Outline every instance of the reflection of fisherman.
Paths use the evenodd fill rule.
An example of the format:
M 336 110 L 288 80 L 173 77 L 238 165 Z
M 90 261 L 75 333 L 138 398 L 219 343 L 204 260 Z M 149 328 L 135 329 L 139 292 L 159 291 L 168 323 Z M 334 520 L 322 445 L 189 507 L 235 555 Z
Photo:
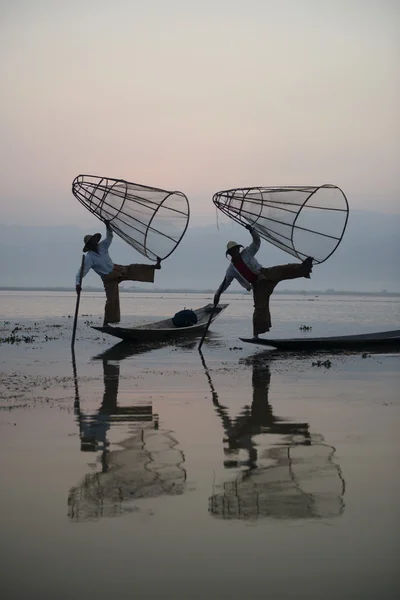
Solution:
M 106 451 L 108 445 L 107 434 L 110 429 L 112 421 L 127 422 L 141 422 L 145 421 L 152 422 L 154 429 L 158 429 L 158 421 L 157 416 L 153 414 L 152 405 L 145 405 L 137 404 L 133 406 L 118 406 L 118 393 L 120 369 L 120 365 L 111 363 L 103 359 L 104 392 L 102 403 L 99 410 L 93 414 L 88 414 L 82 413 L 79 409 L 78 416 L 82 450 L 101 450 Z
M 231 456 L 243 449 L 248 452 L 248 461 L 230 460 L 224 463 L 225 468 L 242 468 L 237 474 L 234 480 L 225 482 L 220 490 L 215 490 L 209 500 L 209 511 L 213 516 L 230 519 L 245 519 L 263 517 L 300 519 L 305 518 L 322 518 L 336 517 L 342 514 L 344 508 L 343 497 L 345 486 L 340 467 L 332 461 L 335 448 L 324 443 L 322 436 L 310 434 L 308 423 L 293 423 L 274 416 L 268 397 L 270 374 L 268 366 L 253 359 L 253 397 L 251 407 L 245 406 L 238 417 L 231 419 L 226 408 L 220 404 L 217 395 L 213 389 L 213 401 L 217 412 L 221 417 L 229 446 L 227 452 Z M 266 440 L 263 434 L 279 434 L 281 442 L 269 447 L 264 445 Z
M 253 324 L 253 334 L 256 339 L 260 333 L 269 332 L 271 325 L 271 320 L 269 306 L 270 297 L 278 283 L 284 280 L 293 279 L 302 277 L 309 278 L 312 270 L 312 257 L 307 258 L 301 263 L 293 263 L 267 268 L 262 267 L 254 257 L 260 248 L 261 240 L 258 234 L 249 224 L 246 228 L 251 232 L 253 240 L 249 246 L 241 250 L 242 246 L 232 241 L 228 242 L 226 254 L 231 257 L 231 263 L 226 272 L 225 277 L 214 297 L 214 305 L 218 304 L 221 295 L 231 284 L 234 278 L 248 291 L 253 290 L 254 303 Z
M 79 424 L 82 450 L 97 450 L 100 446 L 103 451 L 108 446 L 107 435 L 110 428 L 110 416 L 117 414 L 117 399 L 119 379 L 119 366 L 103 361 L 104 385 L 104 391 L 102 404 L 98 412 L 94 415 L 87 415 L 83 413 L 79 412 Z
M 239 450 L 247 450 L 248 460 L 239 462 L 235 460 L 224 461 L 225 468 L 230 468 L 239 466 L 247 466 L 250 470 L 257 468 L 257 461 L 258 457 L 257 446 L 253 440 L 256 435 L 267 433 L 285 436 L 300 436 L 301 442 L 307 444 L 309 437 L 309 423 L 292 423 L 274 415 L 268 398 L 271 373 L 268 365 L 254 362 L 252 379 L 253 391 L 253 397 L 251 406 L 246 405 L 235 419 L 231 419 L 226 408 L 219 403 L 218 399 L 214 393 L 214 404 L 223 424 L 226 433 L 228 446 L 224 453 L 230 456 L 238 454 Z
M 161 260 L 158 258 L 155 265 L 138 264 L 133 264 L 125 266 L 114 264 L 109 255 L 108 250 L 113 238 L 113 233 L 109 225 L 109 221 L 105 221 L 107 229 L 106 239 L 100 242 L 101 234 L 87 235 L 84 238 L 84 245 L 83 252 L 87 253 L 84 263 L 82 278 L 92 269 L 101 277 L 104 287 L 106 295 L 106 301 L 103 325 L 120 322 L 119 282 L 128 281 L 154 282 L 154 271 L 161 268 Z M 81 291 L 80 280 L 80 269 L 76 276 L 76 290 L 78 294 Z
M 105 358 L 103 362 L 105 390 L 101 407 L 96 414 L 87 416 L 81 413 L 76 372 L 74 376 L 76 381 L 76 412 L 79 423 L 82 450 L 102 450 L 100 458 L 101 471 L 88 473 L 79 484 L 70 489 L 68 499 L 69 517 L 77 521 L 120 514 L 133 510 L 130 502 L 135 498 L 155 497 L 163 495 L 179 495 L 185 490 L 186 472 L 184 467 L 185 457 L 171 431 L 158 429 L 158 417 L 154 414 L 151 404 L 118 407 L 117 401 L 119 370 L 119 365 L 110 364 Z M 110 451 L 108 447 L 107 434 L 111 424 L 116 420 L 121 423 L 134 422 L 136 426 L 128 438 L 119 442 L 119 449 Z

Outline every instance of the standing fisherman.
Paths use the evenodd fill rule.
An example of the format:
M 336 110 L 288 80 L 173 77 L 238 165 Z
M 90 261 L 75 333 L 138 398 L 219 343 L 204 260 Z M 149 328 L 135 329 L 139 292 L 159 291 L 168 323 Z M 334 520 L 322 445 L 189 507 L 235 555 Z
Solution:
M 113 323 L 120 323 L 119 282 L 126 281 L 154 282 L 154 271 L 161 268 L 161 259 L 157 257 L 157 261 L 155 265 L 138 264 L 131 264 L 126 266 L 114 264 L 109 255 L 108 250 L 113 238 L 113 233 L 109 225 L 109 221 L 105 221 L 107 231 L 105 240 L 100 243 L 101 233 L 89 234 L 84 237 L 84 245 L 83 252 L 87 252 L 84 263 L 82 278 L 92 269 L 101 277 L 104 287 L 106 295 L 106 299 L 103 326 Z M 81 290 L 80 281 L 80 269 L 76 276 L 76 292 L 79 294 Z
M 258 234 L 249 224 L 245 228 L 251 233 L 253 240 L 251 244 L 242 250 L 243 246 L 233 241 L 228 242 L 226 254 L 231 257 L 231 263 L 228 268 L 224 279 L 214 297 L 214 305 L 218 304 L 221 295 L 235 279 L 245 288 L 249 291 L 253 291 L 254 302 L 253 325 L 253 335 L 256 339 L 261 334 L 270 331 L 271 319 L 269 307 L 270 297 L 278 283 L 285 280 L 303 277 L 310 278 L 313 260 L 310 256 L 301 263 L 293 263 L 267 268 L 261 266 L 254 257 L 260 248 L 261 240 Z

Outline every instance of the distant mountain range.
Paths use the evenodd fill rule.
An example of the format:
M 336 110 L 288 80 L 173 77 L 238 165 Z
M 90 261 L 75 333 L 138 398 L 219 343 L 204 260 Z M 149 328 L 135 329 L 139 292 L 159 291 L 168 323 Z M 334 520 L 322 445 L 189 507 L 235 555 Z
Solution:
M 352 211 L 343 241 L 334 255 L 321 265 L 315 267 L 311 281 L 302 279 L 280 283 L 280 289 L 301 290 L 326 290 L 379 291 L 400 292 L 400 214 L 390 215 L 366 211 Z M 69 287 L 74 285 L 75 274 L 79 267 L 85 231 L 78 227 L 64 226 L 45 227 L 0 225 L 0 286 L 37 287 Z M 156 274 L 155 285 L 138 283 L 138 287 L 170 289 L 216 289 L 223 278 L 228 262 L 224 255 L 227 240 L 233 239 L 246 245 L 251 240 L 249 235 L 240 225 L 222 225 L 219 231 L 215 225 L 200 227 L 190 227 L 176 252 L 164 262 L 162 270 Z M 148 261 L 115 236 L 110 253 L 115 263 L 125 264 Z M 266 267 L 296 260 L 264 241 L 258 255 L 259 261 Z M 99 287 L 101 283 L 97 275 L 91 272 L 85 279 L 85 286 Z M 94 223 L 93 232 L 102 230 L 101 223 Z M 126 283 L 125 287 L 135 287 L 134 283 Z M 238 289 L 237 284 L 233 284 L 231 290 Z

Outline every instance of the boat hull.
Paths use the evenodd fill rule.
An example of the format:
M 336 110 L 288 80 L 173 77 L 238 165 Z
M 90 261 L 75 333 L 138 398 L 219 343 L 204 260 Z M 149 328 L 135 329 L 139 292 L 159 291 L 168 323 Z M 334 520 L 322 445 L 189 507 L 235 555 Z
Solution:
M 177 328 L 172 324 L 172 319 L 168 319 L 158 322 L 141 325 L 135 328 L 125 328 L 108 326 L 100 327 L 91 326 L 93 329 L 120 339 L 131 342 L 150 342 L 171 340 L 183 337 L 193 336 L 203 332 L 207 326 L 213 309 L 213 304 L 209 304 L 205 306 L 194 310 L 198 318 L 198 322 L 193 326 Z M 228 304 L 219 304 L 212 318 L 211 323 L 224 311 Z
M 391 351 L 396 350 L 400 350 L 400 329 L 393 331 L 356 335 L 319 338 L 303 338 L 281 339 L 267 339 L 239 338 L 244 342 L 264 346 L 269 346 L 280 350 L 299 351 L 334 350 L 357 350 L 361 351 L 386 350 Z

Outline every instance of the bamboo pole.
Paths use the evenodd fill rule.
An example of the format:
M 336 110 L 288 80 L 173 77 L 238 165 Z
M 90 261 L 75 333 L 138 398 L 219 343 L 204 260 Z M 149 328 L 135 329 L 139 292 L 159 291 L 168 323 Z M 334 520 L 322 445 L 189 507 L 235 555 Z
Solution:
M 207 325 L 200 342 L 198 347 L 198 351 L 201 352 L 201 350 L 205 337 L 207 333 L 212 320 L 215 313 L 216 309 L 218 305 L 216 304 L 214 304 L 213 308 L 210 315 Z
M 79 276 L 79 288 L 80 288 L 77 294 L 77 298 L 76 303 L 74 319 L 73 330 L 71 344 L 71 348 L 74 348 L 76 332 L 77 322 L 79 309 L 81 290 L 82 281 L 83 277 L 83 273 L 85 258 L 85 254 L 83 254 L 81 264 Z

